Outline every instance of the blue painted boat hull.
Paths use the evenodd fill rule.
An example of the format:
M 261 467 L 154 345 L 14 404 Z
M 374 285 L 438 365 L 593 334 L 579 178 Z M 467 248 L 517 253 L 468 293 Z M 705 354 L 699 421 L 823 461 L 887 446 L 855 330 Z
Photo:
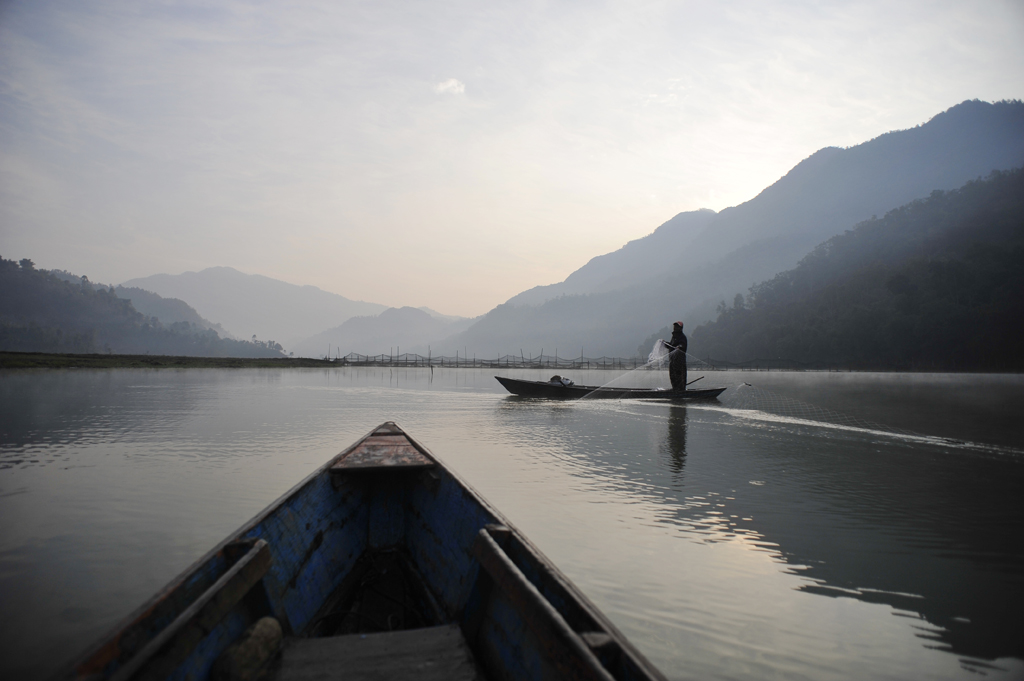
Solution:
M 209 552 L 79 658 L 60 678 L 125 679 L 207 679 L 216 660 L 258 620 L 272 615 L 288 638 L 337 635 L 344 632 L 457 624 L 485 678 L 495 679 L 659 679 L 663 678 L 589 600 L 483 498 L 448 470 L 427 449 L 388 422 L 339 454 Z M 373 625 L 371 612 L 358 612 L 353 595 L 382 560 L 402 573 L 410 586 L 402 600 L 413 604 Z

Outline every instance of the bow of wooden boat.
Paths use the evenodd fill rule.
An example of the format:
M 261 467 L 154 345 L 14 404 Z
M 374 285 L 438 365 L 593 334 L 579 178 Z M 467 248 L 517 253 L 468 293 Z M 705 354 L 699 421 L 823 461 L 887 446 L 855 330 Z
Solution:
M 326 669 L 386 673 L 389 678 L 484 678 L 661 679 L 660 674 L 555 566 L 478 494 L 442 465 L 428 450 L 390 421 L 379 427 L 321 467 L 192 566 L 83 655 L 60 678 L 125 679 L 216 678 L 318 678 Z

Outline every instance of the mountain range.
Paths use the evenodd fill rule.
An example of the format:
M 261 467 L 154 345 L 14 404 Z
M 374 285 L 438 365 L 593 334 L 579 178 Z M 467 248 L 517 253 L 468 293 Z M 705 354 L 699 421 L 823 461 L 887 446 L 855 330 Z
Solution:
M 813 247 L 855 225 L 939 190 L 951 190 L 991 172 L 1024 166 L 1024 103 L 1018 101 L 990 102 L 966 101 L 911 129 L 887 133 L 865 143 L 847 148 L 826 147 L 811 155 L 752 200 L 721 211 L 697 211 L 678 214 L 645 238 L 630 242 L 617 251 L 597 257 L 559 283 L 527 290 L 487 313 L 464 332 L 446 340 L 443 346 L 477 348 L 484 352 L 517 352 L 519 348 L 584 348 L 587 355 L 633 355 L 641 339 L 679 318 L 690 328 L 713 318 L 718 302 L 796 265 Z
M 205 318 L 215 320 L 235 337 L 246 338 L 255 335 L 264 340 L 273 340 L 290 349 L 297 343 L 354 316 L 377 315 L 388 307 L 384 305 L 353 300 L 310 286 L 300 286 L 260 275 L 246 274 L 229 267 L 213 267 L 197 272 L 186 272 L 178 275 L 160 274 L 123 282 L 122 286 L 139 288 L 156 293 L 166 298 L 177 298 L 186 301 Z
M 427 355 L 431 352 L 430 340 L 450 336 L 467 328 L 474 320 L 457 317 L 445 317 L 416 307 L 388 308 L 376 316 L 359 316 L 350 318 L 337 327 L 322 332 L 297 344 L 292 348 L 296 356 L 321 357 L 329 353 L 333 356 L 354 353 L 371 355 L 390 352 L 413 353 Z
M 221 338 L 197 313 L 180 300 L 164 300 L 148 291 L 136 296 L 150 310 L 158 308 L 167 312 L 165 320 L 138 310 L 129 299 L 118 295 L 114 287 L 94 284 L 85 276 L 77 277 L 65 271 L 37 270 L 30 258 L 15 262 L 0 258 L 0 350 L 20 352 L 154 354 L 211 357 L 283 357 L 280 345 Z
M 869 220 L 819 245 L 795 267 L 753 287 L 746 298 L 737 294 L 731 306 L 721 305 L 717 321 L 697 327 L 690 337 L 690 354 L 715 361 L 790 360 L 822 366 L 923 370 L 1020 371 L 1024 364 L 1018 348 L 1024 329 L 1024 205 L 1024 168 L 996 173 L 950 192 L 938 191 L 876 219 Z
M 595 257 L 560 283 L 525 290 L 475 320 L 445 316 L 426 308 L 392 308 L 225 267 L 173 275 L 160 274 L 124 282 L 113 291 L 147 318 L 158 317 L 163 325 L 178 324 L 224 337 L 266 339 L 306 357 L 348 353 L 377 354 L 396 348 L 409 352 L 448 354 L 465 348 L 480 356 L 559 351 L 562 356 L 631 356 L 648 336 L 679 318 L 691 329 L 716 317 L 723 302 L 793 267 L 821 244 L 859 224 L 938 191 L 952 190 L 994 171 L 1024 166 L 1024 103 L 1017 101 L 989 103 L 974 100 L 959 104 L 912 129 L 891 132 L 854 147 L 820 149 L 748 202 L 718 211 L 698 210 L 678 214 L 645 237 L 631 241 L 616 251 Z M 53 270 L 54 276 L 78 285 L 78 277 Z
M 211 322 L 203 317 L 193 308 L 184 301 L 176 298 L 166 298 L 147 290 L 135 287 L 117 286 L 114 291 L 118 298 L 130 300 L 134 308 L 144 315 L 151 317 L 156 317 L 165 325 L 183 322 L 194 325 L 198 328 L 212 330 L 217 333 L 219 337 L 231 339 L 232 335 L 218 323 Z

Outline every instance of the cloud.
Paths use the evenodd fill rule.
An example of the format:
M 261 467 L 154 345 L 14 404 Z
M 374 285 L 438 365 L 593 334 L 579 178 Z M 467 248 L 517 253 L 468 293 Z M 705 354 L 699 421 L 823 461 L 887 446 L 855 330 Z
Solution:
M 457 95 L 465 93 L 465 84 L 453 77 L 434 86 L 434 91 L 439 94 L 453 94 Z

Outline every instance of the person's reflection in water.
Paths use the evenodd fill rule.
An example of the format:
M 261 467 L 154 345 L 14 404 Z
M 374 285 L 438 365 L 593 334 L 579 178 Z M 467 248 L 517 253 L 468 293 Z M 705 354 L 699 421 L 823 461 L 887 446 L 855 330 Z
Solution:
M 683 478 L 683 469 L 685 464 L 687 431 L 687 411 L 686 406 L 674 405 L 669 407 L 668 424 L 668 431 L 663 450 L 667 452 L 669 466 L 672 471 L 673 483 L 681 486 Z

